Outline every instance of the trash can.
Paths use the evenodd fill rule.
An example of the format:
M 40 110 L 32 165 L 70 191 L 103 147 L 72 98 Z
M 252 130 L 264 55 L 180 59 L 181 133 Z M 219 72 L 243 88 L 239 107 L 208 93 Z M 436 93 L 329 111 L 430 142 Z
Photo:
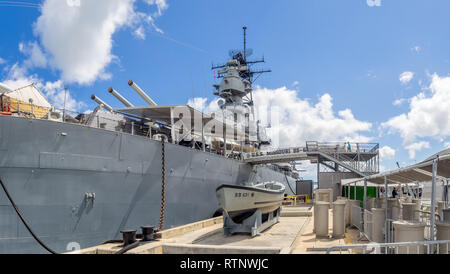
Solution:
M 414 203 L 403 203 L 402 205 L 403 207 L 402 212 L 402 216 L 403 220 L 410 221 L 420 221 L 417 219 L 415 219 L 416 215 L 415 216 L 416 206 L 418 206 Z
M 333 206 L 333 238 L 343 238 L 345 235 L 345 226 L 346 228 L 345 219 L 345 212 L 346 202 L 344 201 L 339 200 L 335 202 L 334 201 Z
M 450 223 L 438 222 L 437 221 L 436 226 L 437 231 L 436 238 L 438 240 L 450 240 Z M 440 244 L 439 247 L 439 254 L 450 254 L 450 244 Z
M 375 198 L 375 206 L 373 207 L 378 208 L 384 208 L 385 198 L 383 198 L 377 197 L 379 198 Z
M 372 210 L 370 209 L 377 207 L 375 206 L 376 198 L 371 197 L 367 197 L 366 203 L 367 203 L 366 209 L 370 211 Z
M 315 229 L 316 237 L 328 237 L 329 233 L 329 204 L 330 203 L 326 202 L 319 201 L 315 203 L 316 213 L 317 215 L 315 219 L 315 223 L 314 225 Z
M 398 198 L 389 198 L 387 201 L 388 215 L 388 219 L 398 220 L 400 217 L 400 204 Z
M 420 216 L 421 212 L 420 214 L 421 206 L 421 201 L 422 200 L 413 198 L 411 202 L 416 204 L 415 215 L 415 220 L 420 221 Z
M 425 228 L 426 224 L 420 222 L 398 221 L 393 221 L 394 231 L 394 242 L 414 242 L 425 241 Z M 424 245 L 420 246 L 406 246 L 395 248 L 396 254 L 424 254 Z
M 385 215 L 386 211 L 384 208 L 372 208 L 372 241 L 375 242 L 380 243 L 384 243 L 384 237 L 386 214 Z

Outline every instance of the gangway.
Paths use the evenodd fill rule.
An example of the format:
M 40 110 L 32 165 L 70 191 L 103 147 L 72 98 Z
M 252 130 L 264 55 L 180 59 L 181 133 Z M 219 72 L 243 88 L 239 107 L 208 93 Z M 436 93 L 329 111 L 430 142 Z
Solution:
M 245 153 L 243 156 L 243 162 L 253 165 L 267 164 L 288 163 L 299 161 L 308 161 L 313 164 L 317 164 L 317 181 L 320 188 L 335 188 L 334 196 L 338 195 L 340 179 L 358 178 L 373 175 L 379 173 L 379 144 L 375 143 L 326 142 L 328 143 L 314 142 L 305 142 L 307 146 L 273 150 L 275 151 L 255 152 Z
M 352 145 L 350 143 L 350 149 L 343 143 L 329 143 L 307 142 L 306 146 L 282 149 L 278 149 L 273 151 L 245 153 L 243 158 L 244 162 L 254 165 L 274 163 L 289 163 L 295 161 L 309 161 L 312 163 L 321 163 L 337 172 L 339 166 L 362 177 L 369 175 L 379 173 L 378 163 L 379 145 L 377 144 L 353 143 L 354 150 L 351 149 Z
M 316 159 L 314 157 L 309 155 L 306 151 L 306 148 L 302 147 L 297 147 L 295 148 L 279 149 L 274 151 L 260 152 L 256 152 L 248 153 L 244 154 L 244 162 L 249 163 L 255 165 L 261 164 L 276 163 L 286 163 L 294 161 L 312 160 Z

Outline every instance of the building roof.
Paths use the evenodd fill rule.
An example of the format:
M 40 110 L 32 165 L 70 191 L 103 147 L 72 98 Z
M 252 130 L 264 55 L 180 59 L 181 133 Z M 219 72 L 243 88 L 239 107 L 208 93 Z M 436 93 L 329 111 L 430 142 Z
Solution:
M 432 168 L 434 159 L 438 159 L 436 175 L 438 179 L 445 179 L 450 178 L 450 150 L 447 149 L 433 155 L 422 162 L 405 167 L 373 175 L 367 176 L 363 178 L 356 179 L 350 182 L 342 182 L 342 184 L 346 184 L 353 183 L 356 181 L 362 181 L 366 180 L 369 182 L 376 184 L 384 184 L 384 179 L 386 178 L 388 184 L 403 184 L 419 182 L 428 182 L 432 180 Z
M 12 91 L 13 90 L 4 84 L 0 83 L 0 95 L 4 93 L 7 93 Z
M 8 96 L 8 97 L 16 99 L 26 103 L 29 103 L 31 98 L 33 105 L 50 109 L 52 106 L 43 94 L 37 88 L 34 84 L 30 84 L 30 85 L 25 86 L 12 91 L 10 90 L 4 93 L 4 95 Z

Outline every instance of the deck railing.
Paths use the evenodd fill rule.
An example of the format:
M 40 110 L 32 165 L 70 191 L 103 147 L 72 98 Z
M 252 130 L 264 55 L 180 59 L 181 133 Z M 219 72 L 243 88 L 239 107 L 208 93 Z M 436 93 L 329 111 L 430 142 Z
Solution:
M 370 254 L 417 254 L 421 253 L 430 254 L 449 254 L 450 248 L 450 240 L 443 240 L 439 241 L 431 241 L 409 242 L 387 243 L 353 244 L 355 245 L 337 245 L 329 247 L 325 250 L 327 254 L 333 253 L 337 253 L 341 254 L 344 250 L 349 253 Z

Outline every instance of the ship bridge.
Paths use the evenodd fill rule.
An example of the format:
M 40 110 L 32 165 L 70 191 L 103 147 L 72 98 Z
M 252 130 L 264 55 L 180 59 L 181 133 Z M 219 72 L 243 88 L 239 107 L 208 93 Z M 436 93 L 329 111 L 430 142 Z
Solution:
M 319 188 L 333 188 L 335 197 L 339 195 L 339 185 L 342 179 L 359 178 L 379 173 L 379 143 L 373 143 L 335 142 L 324 142 L 308 141 L 304 147 L 298 147 L 273 150 L 275 151 L 245 153 L 243 158 L 244 162 L 254 165 L 265 164 L 288 163 L 299 161 L 309 161 L 313 164 L 317 164 L 317 179 Z

